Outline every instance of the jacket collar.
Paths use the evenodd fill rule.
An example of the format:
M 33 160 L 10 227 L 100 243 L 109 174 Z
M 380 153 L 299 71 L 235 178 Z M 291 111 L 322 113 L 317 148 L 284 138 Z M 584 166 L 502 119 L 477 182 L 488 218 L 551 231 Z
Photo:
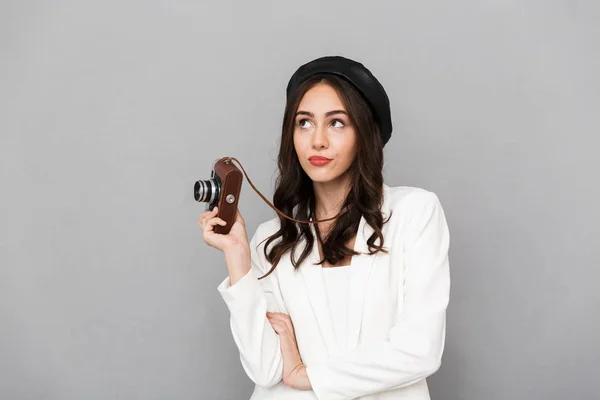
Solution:
M 367 240 L 375 230 L 367 223 L 363 215 L 361 217 L 354 246 L 354 250 L 361 253 L 352 257 L 350 269 L 348 300 L 348 316 L 347 325 L 348 344 L 350 348 L 356 348 L 360 333 L 363 314 L 363 299 L 366 286 L 376 255 L 368 255 L 368 249 Z M 319 261 L 319 252 L 316 242 L 311 253 L 301 268 L 300 268 L 312 308 L 325 343 L 330 353 L 334 353 L 336 349 L 336 337 L 328 304 L 325 284 L 322 267 L 314 264 Z M 384 221 L 389 217 L 390 205 L 390 187 L 383 183 L 383 200 L 381 208 Z M 313 235 L 315 235 L 314 223 L 310 225 Z M 303 247 L 297 245 L 297 249 Z M 298 253 L 296 259 L 300 258 Z

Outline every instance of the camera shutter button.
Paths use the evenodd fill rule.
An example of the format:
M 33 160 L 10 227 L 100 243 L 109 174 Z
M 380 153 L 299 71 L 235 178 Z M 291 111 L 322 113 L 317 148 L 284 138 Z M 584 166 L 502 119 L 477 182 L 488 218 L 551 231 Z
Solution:
M 235 196 L 232 194 L 230 194 L 226 196 L 226 201 L 230 204 L 234 203 L 235 199 Z

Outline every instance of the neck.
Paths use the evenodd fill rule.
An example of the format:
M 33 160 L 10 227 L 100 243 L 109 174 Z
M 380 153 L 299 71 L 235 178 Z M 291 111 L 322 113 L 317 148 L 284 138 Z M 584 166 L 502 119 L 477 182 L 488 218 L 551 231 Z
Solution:
M 332 217 L 339 213 L 346 198 L 350 190 L 350 186 L 348 176 L 344 176 L 334 181 L 324 182 L 314 182 L 313 187 L 315 195 L 316 211 L 315 209 L 316 219 L 324 219 Z

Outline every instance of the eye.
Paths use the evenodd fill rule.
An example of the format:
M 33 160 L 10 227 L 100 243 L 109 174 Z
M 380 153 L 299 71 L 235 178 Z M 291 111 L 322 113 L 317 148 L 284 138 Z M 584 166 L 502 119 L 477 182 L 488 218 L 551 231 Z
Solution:
M 334 119 L 333 121 L 332 119 L 332 124 L 336 123 L 334 122 L 338 122 L 342 125 L 340 126 L 336 126 L 339 128 L 343 127 L 344 125 L 343 121 L 339 119 Z
M 310 120 L 306 119 L 301 119 L 298 121 L 298 125 L 302 128 L 303 128 L 302 123 L 303 125 L 303 122 L 307 121 L 307 122 Z

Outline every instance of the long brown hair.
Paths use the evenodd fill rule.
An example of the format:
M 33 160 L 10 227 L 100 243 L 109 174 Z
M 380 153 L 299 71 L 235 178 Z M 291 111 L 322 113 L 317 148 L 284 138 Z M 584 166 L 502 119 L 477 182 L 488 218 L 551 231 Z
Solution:
M 366 222 L 375 230 L 367 242 L 371 255 L 381 251 L 388 253 L 383 247 L 384 238 L 381 231 L 384 222 L 380 208 L 383 201 L 383 144 L 375 118 L 368 104 L 357 89 L 343 78 L 329 74 L 318 74 L 308 79 L 299 86 L 296 92 L 290 95 L 285 107 L 278 161 L 278 172 L 273 199 L 273 204 L 285 214 L 296 219 L 308 220 L 311 216 L 315 220 L 315 196 L 312 181 L 302 168 L 295 150 L 293 139 L 296 113 L 302 98 L 309 89 L 320 83 L 326 83 L 336 90 L 346 109 L 357 134 L 357 152 L 354 160 L 349 169 L 351 188 L 341 208 L 349 209 L 334 222 L 334 227 L 322 245 L 323 259 L 317 264 L 322 265 L 325 261 L 334 264 L 348 256 L 361 254 L 344 246 L 357 232 L 362 215 Z M 280 230 L 265 239 L 264 254 L 273 267 L 261 279 L 272 273 L 285 253 L 291 249 L 293 267 L 297 270 L 313 249 L 315 239 L 308 224 L 299 224 L 280 216 Z M 307 244 L 298 260 L 294 260 L 294 251 L 302 238 L 306 238 Z M 267 247 L 278 238 L 282 239 L 267 252 Z M 318 226 L 314 225 L 319 240 L 321 241 Z M 374 244 L 379 237 L 380 245 Z

